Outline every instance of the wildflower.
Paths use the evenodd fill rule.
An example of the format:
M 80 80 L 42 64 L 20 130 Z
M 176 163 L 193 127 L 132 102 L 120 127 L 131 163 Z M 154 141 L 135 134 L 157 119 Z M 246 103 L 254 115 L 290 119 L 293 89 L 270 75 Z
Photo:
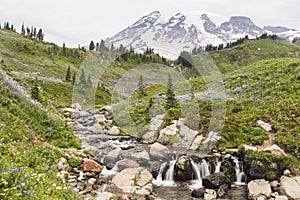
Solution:
M 12 170 L 11 173 L 12 174 L 18 172 L 18 168 L 16 168 Z
M 28 174 L 26 174 L 25 177 L 27 179 L 31 176 Z
M 23 173 L 24 172 L 24 168 L 22 167 L 20 167 L 20 172 Z
M 25 191 L 23 191 L 23 194 L 29 196 L 30 196 L 29 192 Z

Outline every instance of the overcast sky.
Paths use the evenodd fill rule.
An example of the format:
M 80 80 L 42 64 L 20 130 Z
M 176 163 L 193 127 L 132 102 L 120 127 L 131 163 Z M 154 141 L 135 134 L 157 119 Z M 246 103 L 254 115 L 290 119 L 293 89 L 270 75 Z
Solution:
M 102 38 L 111 36 L 126 28 L 143 16 L 155 10 L 161 11 L 163 15 L 167 18 L 179 11 L 183 13 L 190 11 L 209 12 L 228 17 L 235 15 L 241 15 L 250 17 L 254 23 L 260 26 L 269 25 L 280 25 L 300 30 L 300 0 L 215 0 L 106 0 L 24 0 L 0 0 L 0 22 L 2 26 L 5 21 L 12 22 L 19 30 L 23 21 L 26 26 L 33 26 L 38 28 L 42 28 L 45 33 L 45 40 L 57 43 L 61 46 L 64 41 L 67 46 L 77 47 L 78 44 L 84 45 L 88 44 L 91 40 L 98 41 Z

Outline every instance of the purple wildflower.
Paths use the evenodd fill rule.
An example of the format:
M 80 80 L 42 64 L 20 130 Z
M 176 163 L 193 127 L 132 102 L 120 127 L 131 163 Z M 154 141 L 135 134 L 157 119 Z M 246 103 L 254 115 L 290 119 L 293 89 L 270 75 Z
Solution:
M 20 172 L 23 173 L 24 172 L 24 168 L 22 167 L 20 167 Z

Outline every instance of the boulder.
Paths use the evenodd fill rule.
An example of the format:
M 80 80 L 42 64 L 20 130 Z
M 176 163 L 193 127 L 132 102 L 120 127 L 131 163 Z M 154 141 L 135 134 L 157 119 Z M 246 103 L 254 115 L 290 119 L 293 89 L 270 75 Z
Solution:
M 98 173 L 102 171 L 103 167 L 104 166 L 102 166 L 95 161 L 90 159 L 86 159 L 86 161 L 85 159 L 82 165 L 82 168 L 84 172 L 94 172 Z
M 224 184 L 225 185 L 221 185 L 218 190 L 217 193 L 218 197 L 222 197 L 226 195 L 228 191 L 229 187 L 228 185 Z
M 277 195 L 279 196 L 275 196 L 275 200 L 288 200 L 288 197 L 283 195 Z
M 180 143 L 182 146 L 186 146 L 188 147 L 192 145 L 198 133 L 199 132 L 191 129 L 187 126 L 183 124 L 182 120 L 181 118 L 178 122 L 179 126 L 180 124 L 179 135 L 181 139 L 182 139 Z
M 82 109 L 79 103 L 75 103 L 70 106 L 76 110 L 81 111 Z
M 281 185 L 280 190 L 281 194 L 285 195 L 290 199 L 300 199 L 300 177 L 293 177 L 291 178 L 286 176 L 282 176 L 280 181 L 281 183 Z
M 136 162 L 132 160 L 125 159 L 120 161 L 117 163 L 118 170 L 119 169 L 121 171 L 127 168 L 138 168 L 139 166 L 140 165 Z
M 203 139 L 203 136 L 202 135 L 198 135 L 194 140 L 189 148 L 189 149 L 193 150 L 197 150 L 200 146 Z
M 192 197 L 197 198 L 203 198 L 205 193 L 205 192 L 204 188 L 200 188 L 200 189 L 193 190 L 192 193 Z
M 193 180 L 194 174 L 194 170 L 192 166 L 191 161 L 189 157 L 185 155 L 181 155 L 177 160 L 175 164 L 174 173 L 174 179 L 177 181 L 182 181 Z
M 265 197 L 270 197 L 272 193 L 271 187 L 268 181 L 266 181 L 262 179 L 257 179 L 259 180 L 254 180 L 248 183 L 248 192 L 249 190 L 248 198 L 251 199 L 255 199 L 260 196 L 263 195 L 267 196 Z
M 150 148 L 150 156 L 155 157 L 161 158 L 165 158 L 170 152 L 170 150 L 168 148 L 161 144 L 157 142 L 153 144 L 152 144 Z
M 141 151 L 136 153 L 134 153 L 130 156 L 133 156 L 131 157 L 137 160 L 150 160 L 149 153 L 145 150 Z
M 202 149 L 204 150 L 211 151 L 214 147 L 215 143 L 222 137 L 219 134 L 219 133 L 212 131 L 211 130 L 208 134 L 208 135 L 202 144 Z
M 264 129 L 264 130 L 268 132 L 272 131 L 272 125 L 270 125 L 270 124 L 265 122 L 261 120 L 258 120 L 257 122 L 260 127 Z
M 150 124 L 148 131 L 144 134 L 142 138 L 142 142 L 147 143 L 154 143 L 157 137 L 158 132 L 161 128 L 163 125 L 165 121 L 165 115 L 157 115 L 157 116 L 151 119 Z
M 291 176 L 291 171 L 287 169 L 285 171 L 284 169 L 283 175 L 286 176 Z
M 175 123 L 161 130 L 159 135 L 158 142 L 162 143 L 163 144 L 168 144 L 170 140 L 171 137 L 176 135 L 178 131 L 178 129 L 176 125 L 176 121 Z
M 271 146 L 263 149 L 263 151 L 268 151 L 277 156 L 286 156 L 288 155 L 284 152 L 285 151 L 281 149 L 278 145 L 274 144 Z
M 97 200 L 109 200 L 113 199 L 114 195 L 112 193 L 108 192 L 100 192 L 102 193 L 97 193 L 97 196 L 94 198 Z
M 152 191 L 152 180 L 153 178 L 151 173 L 147 170 L 143 168 L 127 168 L 122 171 L 115 176 L 112 180 L 112 184 L 113 188 L 117 190 L 118 192 L 126 195 L 130 195 L 135 194 L 140 196 L 144 196 L 149 195 Z
M 112 126 L 114 127 L 110 128 L 110 130 L 108 130 L 107 134 L 110 135 L 116 136 L 120 135 L 120 131 L 118 127 L 116 126 Z
M 62 157 L 58 160 L 57 167 L 59 171 L 60 171 L 68 168 L 69 166 L 67 160 L 63 157 Z
M 211 189 L 206 189 L 205 191 L 204 198 L 205 200 L 209 200 L 216 199 L 217 198 L 217 194 L 215 190 Z
M 226 185 L 228 189 L 229 188 L 230 188 L 231 183 L 228 177 L 222 172 L 218 172 L 220 173 L 214 173 L 210 175 L 203 178 L 202 179 L 202 185 L 207 188 L 210 189 L 219 189 L 222 185 Z

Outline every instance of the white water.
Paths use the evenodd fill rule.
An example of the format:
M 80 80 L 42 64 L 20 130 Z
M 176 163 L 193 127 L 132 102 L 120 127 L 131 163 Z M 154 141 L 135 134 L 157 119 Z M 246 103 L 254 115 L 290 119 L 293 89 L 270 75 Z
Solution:
M 219 173 L 220 171 L 221 165 L 221 161 L 218 160 L 216 165 L 215 172 L 215 173 Z
M 175 164 L 177 160 L 178 159 L 170 161 L 168 170 L 166 172 L 166 176 L 164 181 L 162 176 L 164 171 L 167 166 L 167 162 L 163 163 L 160 168 L 159 173 L 156 179 L 153 179 L 153 184 L 157 185 L 158 186 L 167 186 L 172 187 L 170 186 L 175 186 L 174 177 L 173 178 L 174 172 Z
M 243 167 L 242 162 L 240 162 L 237 158 L 233 157 L 233 160 L 235 164 L 236 176 L 236 180 L 235 184 L 238 185 L 243 185 L 246 183 L 244 182 L 243 181 L 244 176 L 245 178 L 245 173 L 243 171 Z
M 191 159 L 191 163 L 194 171 L 196 174 L 196 180 L 192 180 L 192 185 L 188 187 L 192 190 L 197 189 L 203 187 L 202 182 L 202 178 L 206 176 L 210 175 L 209 164 L 209 162 L 208 164 L 204 158 L 201 163 L 197 164 Z

